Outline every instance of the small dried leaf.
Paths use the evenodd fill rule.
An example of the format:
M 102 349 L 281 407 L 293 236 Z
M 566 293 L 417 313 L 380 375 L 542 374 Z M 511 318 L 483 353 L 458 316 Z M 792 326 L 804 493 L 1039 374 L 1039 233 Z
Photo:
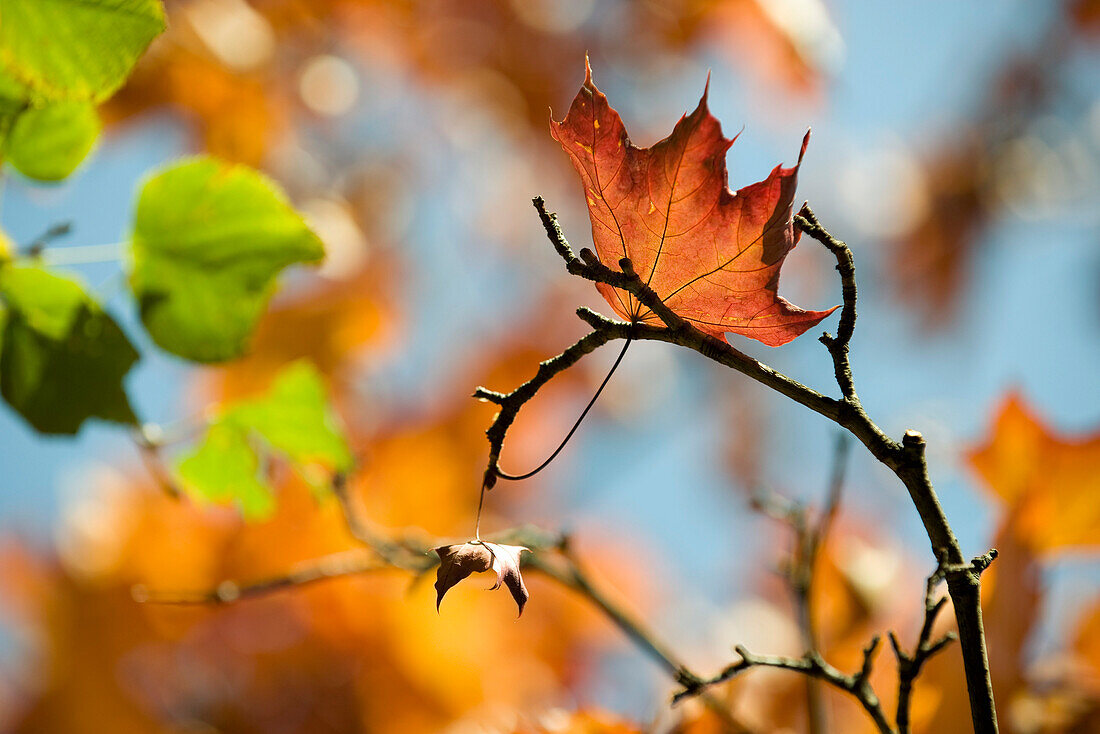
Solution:
M 435 549 L 440 559 L 435 586 L 437 593 L 437 611 L 446 592 L 474 572 L 496 571 L 497 579 L 491 590 L 499 588 L 503 583 L 516 601 L 520 615 L 529 597 L 520 572 L 520 554 L 530 549 L 520 546 L 502 545 L 475 540 L 466 543 L 440 547 Z

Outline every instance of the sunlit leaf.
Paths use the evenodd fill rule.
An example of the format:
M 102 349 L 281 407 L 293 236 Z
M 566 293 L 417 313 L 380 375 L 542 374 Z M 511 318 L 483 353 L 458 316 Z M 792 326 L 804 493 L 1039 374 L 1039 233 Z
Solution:
M 6 141 L 5 154 L 7 161 L 23 174 L 31 178 L 46 181 L 56 181 L 66 178 L 84 159 L 93 146 L 100 129 L 100 122 L 93 104 L 85 102 L 61 102 L 40 107 L 28 109 L 19 114 L 11 128 Z
M 102 101 L 119 87 L 150 42 L 165 29 L 164 11 L 160 0 L 0 0 L 0 68 L 44 98 Z
M 123 378 L 138 358 L 138 354 L 115 322 L 76 282 L 35 267 L 7 265 L 0 268 L 0 294 L 8 310 L 0 354 L 0 391 L 7 402 L 41 433 L 75 434 L 86 419 L 96 417 L 120 423 L 134 423 L 136 419 L 122 385 Z
M 287 368 L 276 378 L 267 394 L 259 399 L 244 402 L 231 409 L 225 419 L 258 433 L 271 447 L 299 466 L 318 463 L 333 471 L 348 471 L 352 464 L 352 455 L 328 405 L 325 387 L 319 373 L 309 362 L 300 361 Z
M 581 179 L 592 223 L 593 242 L 601 261 L 617 269 L 620 258 L 629 257 L 636 271 L 674 312 L 717 339 L 732 331 L 773 346 L 787 343 L 836 310 L 806 311 L 777 296 L 778 282 L 783 261 L 797 240 L 791 219 L 798 169 L 809 137 L 804 138 L 798 164 L 791 168 L 776 167 L 766 179 L 733 192 L 728 188 L 725 155 L 733 141 L 723 137 L 718 120 L 708 112 L 705 92 L 696 110 L 678 122 L 670 136 L 646 149 L 632 144 L 620 117 L 593 83 L 590 69 L 563 122 L 551 122 L 551 133 L 569 156 Z M 629 294 L 599 283 L 597 288 L 619 315 L 629 320 L 657 322 L 656 317 Z
M 250 168 L 204 157 L 173 164 L 146 183 L 139 197 L 132 241 L 134 267 L 129 281 L 140 306 L 142 319 L 153 340 L 166 350 L 198 362 L 219 362 L 241 355 L 247 348 L 248 340 L 274 288 L 276 275 L 291 263 L 319 261 L 324 255 L 321 243 L 273 182 Z
M 179 482 L 188 493 L 212 503 L 237 503 L 246 518 L 255 520 L 269 517 L 275 506 L 272 489 L 259 473 L 260 462 L 244 428 L 230 421 L 211 424 L 204 440 L 197 449 L 179 463 L 176 472 Z
M 180 462 L 177 475 L 187 491 L 207 501 L 221 503 L 236 502 L 248 519 L 263 519 L 274 510 L 274 496 L 262 470 L 265 455 L 275 454 L 285 458 L 304 479 L 316 488 L 331 479 L 332 472 L 346 472 L 353 465 L 351 452 L 329 405 L 325 387 L 317 370 L 309 362 L 299 361 L 280 372 L 265 395 L 228 406 L 211 425 L 204 441 Z
M 437 611 L 448 590 L 475 572 L 480 573 L 492 570 L 496 575 L 496 583 L 490 588 L 494 590 L 505 584 L 515 600 L 520 616 L 529 597 L 520 569 L 520 559 L 522 552 L 530 550 L 526 547 L 488 543 L 478 539 L 464 543 L 434 548 L 440 560 L 435 587 L 437 594 L 436 605 Z

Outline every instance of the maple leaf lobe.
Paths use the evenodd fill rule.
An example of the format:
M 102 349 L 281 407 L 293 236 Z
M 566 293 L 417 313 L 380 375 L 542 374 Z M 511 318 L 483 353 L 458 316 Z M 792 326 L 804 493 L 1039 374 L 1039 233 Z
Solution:
M 465 543 L 439 547 L 434 549 L 440 559 L 435 586 L 437 594 L 437 612 L 445 594 L 451 588 L 475 572 L 495 571 L 498 576 L 490 591 L 506 586 L 517 604 L 520 616 L 529 597 L 520 570 L 520 554 L 530 549 L 522 546 L 503 545 L 476 540 Z
M 797 164 L 791 168 L 776 167 L 766 179 L 733 192 L 728 188 L 725 156 L 734 139 L 723 138 L 719 121 L 706 108 L 710 80 L 696 109 L 680 118 L 670 136 L 645 149 L 632 144 L 620 117 L 593 82 L 587 61 L 585 81 L 562 122 L 550 121 L 551 133 L 569 156 L 582 181 L 590 215 L 595 251 L 604 264 L 629 257 L 637 273 L 673 311 L 704 332 L 721 339 L 727 333 L 738 333 L 774 347 L 785 343 L 811 328 L 835 310 L 809 311 L 794 306 L 777 294 L 780 267 L 797 240 L 792 214 L 797 175 L 810 135 L 805 135 Z M 632 321 L 661 323 L 629 293 L 599 283 L 596 287 L 620 316 Z

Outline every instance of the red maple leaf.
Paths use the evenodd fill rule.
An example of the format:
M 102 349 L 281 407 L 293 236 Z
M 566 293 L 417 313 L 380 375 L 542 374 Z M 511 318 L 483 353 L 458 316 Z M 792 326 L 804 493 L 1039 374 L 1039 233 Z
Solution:
M 582 180 L 590 214 L 596 253 L 606 265 L 629 256 L 637 273 L 673 311 L 704 332 L 719 338 L 732 331 L 773 346 L 784 345 L 836 310 L 806 311 L 777 296 L 780 267 L 798 239 L 791 217 L 798 167 L 776 167 L 766 179 L 733 192 L 728 188 L 725 155 L 733 141 L 723 138 L 719 121 L 708 111 L 706 89 L 695 111 L 679 120 L 671 135 L 649 148 L 637 148 L 630 140 L 621 119 L 592 81 L 591 71 L 586 62 L 586 79 L 562 123 L 551 120 L 551 133 L 569 155 Z M 659 323 L 657 317 L 628 293 L 600 283 L 596 286 L 618 314 L 627 320 Z M 799 157 L 800 164 L 810 135 L 807 131 Z

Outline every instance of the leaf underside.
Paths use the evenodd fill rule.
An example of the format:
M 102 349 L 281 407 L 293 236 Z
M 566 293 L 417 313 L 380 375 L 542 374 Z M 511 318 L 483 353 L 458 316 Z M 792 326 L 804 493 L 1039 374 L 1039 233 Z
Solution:
M 6 305 L 0 352 L 0 391 L 6 401 L 40 433 L 75 434 L 86 419 L 94 417 L 125 424 L 137 423 L 122 383 L 123 378 L 138 358 L 138 354 L 116 322 L 87 295 L 78 283 L 34 267 L 7 265 L 0 272 L 0 292 Z

